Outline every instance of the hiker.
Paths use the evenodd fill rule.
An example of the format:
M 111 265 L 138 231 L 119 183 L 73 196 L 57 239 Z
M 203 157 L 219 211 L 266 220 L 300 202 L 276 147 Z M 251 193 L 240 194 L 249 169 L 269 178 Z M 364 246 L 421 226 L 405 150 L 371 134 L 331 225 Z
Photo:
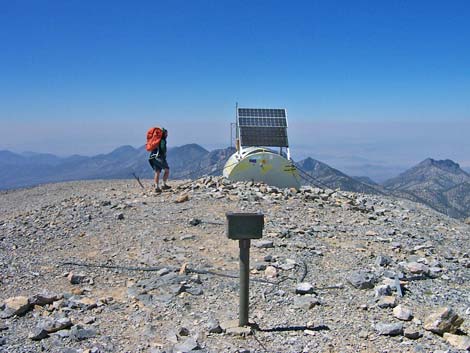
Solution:
M 151 150 L 149 158 L 149 162 L 151 166 L 155 173 L 154 179 L 155 183 L 155 191 L 158 193 L 162 192 L 162 189 L 166 190 L 172 187 L 166 184 L 169 176 L 169 167 L 166 158 L 167 147 L 166 140 L 168 133 L 167 129 L 161 128 L 161 135 L 158 144 Z M 163 184 L 160 189 L 160 174 L 162 169 L 164 169 Z M 158 130 L 156 133 L 160 135 Z M 153 129 L 158 129 L 157 127 Z

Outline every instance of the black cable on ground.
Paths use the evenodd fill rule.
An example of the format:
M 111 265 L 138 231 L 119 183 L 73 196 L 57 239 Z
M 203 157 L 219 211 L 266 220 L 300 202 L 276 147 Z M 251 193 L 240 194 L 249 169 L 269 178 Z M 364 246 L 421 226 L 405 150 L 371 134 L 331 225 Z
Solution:
M 59 266 L 70 266 L 89 267 L 121 270 L 134 271 L 155 272 L 165 268 L 171 271 L 178 271 L 179 267 L 169 266 L 146 267 L 132 266 L 109 265 L 103 264 L 93 264 L 68 261 L 66 262 L 59 263 Z M 238 279 L 240 275 L 235 275 L 211 271 L 209 270 L 201 270 L 187 267 L 185 270 L 191 273 L 203 274 L 212 275 L 229 278 Z M 298 279 L 286 276 L 282 276 L 278 281 L 269 281 L 261 279 L 251 278 L 250 277 L 250 281 L 272 285 L 279 285 L 287 280 L 291 280 L 298 283 Z M 314 287 L 314 290 L 321 290 L 340 289 L 344 287 L 341 285 L 335 285 L 337 286 L 318 287 Z
M 300 277 L 299 278 L 298 282 L 300 283 L 304 281 L 307 275 L 308 270 L 306 262 L 303 259 L 301 260 L 302 264 L 302 272 Z
M 117 265 L 95 264 L 85 263 L 73 262 L 67 261 L 69 262 L 63 262 L 58 265 L 63 266 L 69 266 L 90 267 L 99 268 L 114 269 L 132 271 L 139 271 L 154 272 L 166 268 L 172 271 L 176 271 L 180 268 L 174 267 L 163 266 L 153 267 L 146 267 L 124 266 Z M 213 275 L 222 277 L 238 279 L 240 275 L 235 275 L 217 272 L 206 270 L 201 270 L 187 267 L 185 270 L 191 273 Z M 250 281 L 272 285 L 278 285 L 288 279 L 290 279 L 289 277 L 285 277 L 276 282 L 264 280 L 262 279 L 250 278 Z
M 264 344 L 260 341 L 256 335 L 255 331 L 257 330 L 255 329 L 253 329 L 251 330 L 253 337 L 262 348 L 265 352 L 269 352 L 269 351 Z
M 123 266 L 113 265 L 99 264 L 81 263 L 75 262 L 63 262 L 58 265 L 63 266 L 69 266 L 90 267 L 101 268 L 112 269 L 116 269 L 132 271 L 150 271 L 148 272 L 158 271 L 164 268 L 166 268 L 170 270 L 177 270 L 177 268 L 169 268 L 165 266 L 165 267 L 159 266 L 161 267 L 145 267 Z

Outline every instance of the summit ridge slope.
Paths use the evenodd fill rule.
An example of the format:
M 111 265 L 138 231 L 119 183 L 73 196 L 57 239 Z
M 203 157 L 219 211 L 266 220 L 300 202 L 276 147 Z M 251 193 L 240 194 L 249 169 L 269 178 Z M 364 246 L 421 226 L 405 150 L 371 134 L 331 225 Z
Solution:
M 300 191 L 276 188 L 250 182 L 231 183 L 221 177 L 209 177 L 172 183 L 172 191 L 153 194 L 150 181 L 143 180 L 145 191 L 133 180 L 83 181 L 42 185 L 28 189 L 3 191 L 0 200 L 0 274 L 2 281 L 0 320 L 0 350 L 13 353 L 29 351 L 158 352 L 184 351 L 219 352 L 255 352 L 391 351 L 454 351 L 456 342 L 466 340 L 470 331 L 470 258 L 468 252 L 470 225 L 413 202 L 382 195 L 371 195 L 304 186 Z M 253 241 L 251 251 L 250 320 L 256 323 L 253 333 L 242 337 L 226 323 L 238 318 L 238 244 L 225 236 L 225 215 L 227 211 L 263 212 L 265 216 L 264 243 Z M 444 327 L 444 340 L 429 323 L 429 318 L 443 317 L 443 312 L 453 319 L 451 324 Z

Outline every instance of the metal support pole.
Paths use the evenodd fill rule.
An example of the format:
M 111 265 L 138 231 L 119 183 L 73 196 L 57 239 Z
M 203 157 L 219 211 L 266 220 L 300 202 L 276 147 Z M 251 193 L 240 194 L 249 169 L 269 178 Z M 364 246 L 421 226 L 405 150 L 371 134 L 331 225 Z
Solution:
M 250 269 L 249 262 L 250 251 L 250 247 L 251 239 L 239 239 L 240 257 L 239 265 L 240 267 L 240 290 L 239 313 L 239 327 L 248 325 L 249 299 L 249 273 Z

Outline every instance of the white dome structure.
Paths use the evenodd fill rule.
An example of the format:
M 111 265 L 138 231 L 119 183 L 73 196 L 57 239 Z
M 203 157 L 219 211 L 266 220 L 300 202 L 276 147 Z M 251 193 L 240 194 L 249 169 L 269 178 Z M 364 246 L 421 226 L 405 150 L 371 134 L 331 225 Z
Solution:
M 223 175 L 227 178 L 234 181 L 248 181 L 263 182 L 270 185 L 282 188 L 300 188 L 300 181 L 297 170 L 291 161 L 265 148 L 249 147 L 242 152 L 233 154 L 228 160 L 225 165 Z
M 287 134 L 287 119 L 285 109 L 263 109 L 237 108 L 237 121 L 236 126 L 237 140 L 237 151 L 229 158 L 224 167 L 223 175 L 230 180 L 237 181 L 247 181 L 262 182 L 272 186 L 283 188 L 300 188 L 300 178 L 296 167 L 290 157 Z M 279 154 L 265 147 L 280 147 Z M 287 158 L 283 156 L 282 148 L 286 148 Z

